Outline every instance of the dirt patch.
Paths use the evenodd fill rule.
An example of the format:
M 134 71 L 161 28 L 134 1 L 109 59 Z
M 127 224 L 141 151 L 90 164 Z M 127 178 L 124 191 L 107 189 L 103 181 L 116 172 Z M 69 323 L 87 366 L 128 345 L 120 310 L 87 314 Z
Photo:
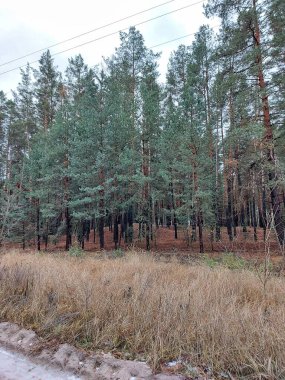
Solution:
M 62 379 L 91 379 L 106 380 L 110 379 L 123 380 L 137 380 L 141 379 L 168 380 L 181 380 L 186 378 L 182 376 L 173 374 L 153 374 L 150 368 L 146 363 L 137 361 L 130 361 L 117 359 L 109 354 L 88 353 L 78 349 L 68 344 L 61 344 L 54 347 L 44 348 L 44 342 L 38 337 L 34 331 L 23 329 L 15 323 L 4 322 L 0 324 L 0 344 L 1 346 L 29 356 L 34 364 L 21 356 L 2 350 L 2 356 L 9 361 L 9 368 L 18 361 L 17 370 L 21 367 L 20 371 L 22 379 L 31 379 L 36 377 L 28 377 L 29 373 L 34 376 L 44 376 L 45 379 L 53 378 Z M 18 375 L 14 370 L 6 370 L 1 364 L 0 358 L 0 379 L 16 379 Z M 49 364 L 49 370 L 42 365 Z M 60 370 L 65 372 L 55 372 L 55 369 Z M 72 374 L 77 377 L 71 377 Z

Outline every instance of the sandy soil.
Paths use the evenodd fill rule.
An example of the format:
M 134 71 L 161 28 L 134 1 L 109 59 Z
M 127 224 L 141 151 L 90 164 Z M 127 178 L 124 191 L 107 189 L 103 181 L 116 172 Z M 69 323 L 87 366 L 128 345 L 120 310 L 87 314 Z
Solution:
M 115 358 L 110 354 L 87 353 L 68 344 L 62 344 L 49 347 L 38 337 L 34 331 L 23 329 L 14 323 L 4 322 L 0 324 L 0 380 L 47 380 L 51 379 L 56 380 L 78 379 L 107 380 L 138 380 L 142 379 L 151 380 L 184 380 L 185 376 L 162 374 L 153 374 L 149 366 L 145 362 L 121 360 Z

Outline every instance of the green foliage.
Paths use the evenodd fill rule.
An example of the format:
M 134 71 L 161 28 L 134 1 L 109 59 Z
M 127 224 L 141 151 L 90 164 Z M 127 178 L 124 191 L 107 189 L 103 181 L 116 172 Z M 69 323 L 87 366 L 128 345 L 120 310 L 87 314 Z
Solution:
M 41 56 L 38 70 L 33 70 L 28 66 L 21 73 L 21 82 L 10 101 L 0 91 L 0 241 L 8 237 L 16 241 L 34 240 L 47 242 L 55 236 L 59 240 L 65 234 L 67 250 L 73 233 L 83 245 L 92 221 L 99 232 L 102 249 L 104 245 L 104 227 L 110 224 L 117 226 L 113 244 L 118 245 L 118 225 L 121 227 L 121 237 L 130 245 L 134 237 L 134 223 L 140 223 L 146 242 L 146 249 L 150 248 L 153 223 L 185 228 L 197 227 L 201 253 L 206 230 L 220 239 L 219 229 L 227 225 L 230 241 L 233 237 L 233 228 L 238 223 L 244 227 L 266 224 L 272 201 L 272 189 L 278 188 L 278 198 L 284 195 L 284 95 L 284 27 L 284 1 L 271 0 L 263 7 L 256 7 L 251 0 L 208 0 L 206 14 L 219 16 L 223 22 L 217 39 L 208 25 L 201 26 L 190 46 L 181 45 L 171 54 L 165 85 L 160 84 L 158 78 L 158 54 L 147 48 L 140 32 L 133 27 L 127 32 L 120 33 L 120 45 L 102 67 L 88 68 L 81 55 L 70 58 L 64 74 L 59 73 L 48 50 Z M 264 105 L 266 98 L 270 101 L 272 137 L 270 142 L 264 140 Z M 229 254 L 221 260 L 222 264 L 232 269 L 242 268 L 243 262 Z M 257 27 L 262 28 L 260 35 L 266 40 L 257 46 Z M 268 149 L 273 151 L 275 144 L 280 157 L 271 159 Z M 264 86 L 260 87 L 261 68 L 266 79 Z M 277 198 L 279 211 L 284 212 L 283 203 Z M 263 17 L 268 18 L 268 28 L 260 21 Z M 205 259 L 211 267 L 216 264 L 212 259 Z
M 117 248 L 117 249 L 112 251 L 112 256 L 115 258 L 121 258 L 125 256 L 125 251 L 121 248 Z
M 203 255 L 202 260 L 203 263 L 211 268 L 214 268 L 218 266 L 222 266 L 227 268 L 231 270 L 239 270 L 248 269 L 249 267 L 249 263 L 244 259 L 233 253 L 229 252 L 221 254 L 219 257 L 211 257 L 208 255 Z
M 78 244 L 75 244 L 71 246 L 68 252 L 69 255 L 73 257 L 81 257 L 85 254 L 84 251 Z
M 220 266 L 220 259 L 211 257 L 209 255 L 205 254 L 204 254 L 201 259 L 203 264 L 204 264 L 209 267 L 213 269 L 214 268 L 218 266 L 219 264 Z
M 229 252 L 224 254 L 223 254 L 221 262 L 221 264 L 229 269 L 234 270 L 240 270 L 244 269 L 248 267 L 248 264 L 246 260 L 233 253 Z

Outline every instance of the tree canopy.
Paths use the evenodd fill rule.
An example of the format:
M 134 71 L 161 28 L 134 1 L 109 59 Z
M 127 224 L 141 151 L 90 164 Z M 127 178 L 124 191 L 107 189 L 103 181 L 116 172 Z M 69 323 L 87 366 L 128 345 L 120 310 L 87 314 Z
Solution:
M 142 34 L 133 27 L 120 34 L 121 44 L 102 66 L 88 67 L 80 54 L 70 59 L 65 73 L 59 72 L 49 51 L 42 54 L 37 71 L 28 66 L 21 73 L 21 81 L 10 100 L 0 91 L 0 244 L 7 240 L 21 243 L 24 249 L 28 242 L 34 242 L 38 249 L 64 237 L 66 250 L 76 241 L 84 248 L 84 242 L 90 238 L 90 230 L 98 231 L 100 247 L 104 248 L 104 231 L 107 226 L 113 233 L 114 248 L 118 247 L 123 239 L 126 244 L 131 244 L 137 239 L 145 239 L 146 250 L 155 246 L 156 230 L 162 226 L 173 227 L 173 240 L 182 230 L 189 245 L 194 239 L 199 241 L 200 252 L 204 252 L 204 235 L 209 232 L 212 244 L 221 239 L 221 228 L 226 227 L 229 241 L 233 240 L 240 226 L 245 233 L 248 226 L 254 227 L 254 239 L 257 239 L 256 228 L 261 227 L 266 232 L 272 219 L 280 246 L 284 246 L 284 206 L 285 202 L 284 181 L 284 88 L 284 42 L 285 8 L 282 0 L 259 1 L 255 0 L 209 0 L 205 8 L 206 15 L 221 17 L 221 27 L 217 36 L 207 25 L 201 26 L 190 46 L 180 45 L 170 56 L 165 84 L 159 81 L 159 56 L 146 46 Z

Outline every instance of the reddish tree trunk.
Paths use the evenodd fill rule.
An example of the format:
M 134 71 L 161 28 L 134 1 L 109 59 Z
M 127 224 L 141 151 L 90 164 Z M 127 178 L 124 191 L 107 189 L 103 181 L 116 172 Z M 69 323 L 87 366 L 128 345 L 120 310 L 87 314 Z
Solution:
M 260 31 L 256 7 L 256 0 L 253 0 L 253 8 L 255 21 L 255 25 L 253 31 L 253 37 L 254 43 L 257 53 L 256 58 L 256 62 L 258 70 L 258 82 L 261 92 L 264 129 L 264 139 L 265 151 L 268 163 L 269 163 L 268 176 L 270 191 L 271 204 L 273 213 L 274 223 L 280 246 L 284 246 L 284 223 L 282 217 L 280 201 L 278 195 L 278 185 L 273 183 L 277 181 L 278 177 L 276 171 L 274 146 L 273 131 L 271 122 L 269 102 L 263 70 L 263 63 L 261 51 L 261 40 Z

